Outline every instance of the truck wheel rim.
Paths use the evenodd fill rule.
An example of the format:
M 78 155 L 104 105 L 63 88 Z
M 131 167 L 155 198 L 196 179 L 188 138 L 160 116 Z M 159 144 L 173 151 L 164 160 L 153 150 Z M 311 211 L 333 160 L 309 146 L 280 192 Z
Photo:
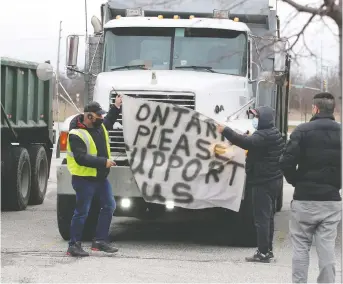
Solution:
M 30 171 L 28 162 L 24 162 L 23 167 L 22 165 L 21 178 L 21 192 L 23 197 L 26 198 L 28 194 L 29 190 L 29 183 Z
M 44 160 L 41 160 L 39 164 L 38 177 L 39 190 L 40 189 L 42 191 L 44 190 L 46 179 L 46 169 Z

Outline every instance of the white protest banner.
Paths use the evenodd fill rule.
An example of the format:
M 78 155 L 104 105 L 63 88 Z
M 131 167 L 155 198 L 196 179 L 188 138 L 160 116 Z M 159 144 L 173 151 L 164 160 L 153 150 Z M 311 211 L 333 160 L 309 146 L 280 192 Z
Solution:
M 191 209 L 199 209 L 215 207 L 222 207 L 238 212 L 240 206 L 244 186 L 245 174 L 244 166 L 245 158 L 244 150 L 232 145 L 217 132 L 215 124 L 197 112 L 184 107 L 123 96 L 123 113 L 124 139 L 131 169 L 135 179 L 144 199 L 148 202 L 163 204 L 172 201 L 175 206 Z

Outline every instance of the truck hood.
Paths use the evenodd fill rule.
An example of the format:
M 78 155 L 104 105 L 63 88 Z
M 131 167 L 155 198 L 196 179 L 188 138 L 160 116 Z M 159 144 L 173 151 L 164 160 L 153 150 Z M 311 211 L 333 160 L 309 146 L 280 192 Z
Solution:
M 168 91 L 193 92 L 196 94 L 200 91 L 210 93 L 216 93 L 228 91 L 233 91 L 236 89 L 242 89 L 246 87 L 246 78 L 238 76 L 199 71 L 171 70 L 158 70 L 154 71 L 150 70 L 132 70 L 128 71 L 116 71 L 100 73 L 97 78 L 94 91 L 94 99 L 100 103 L 104 109 L 108 110 L 109 106 L 108 101 L 109 94 L 111 90 L 128 91 Z M 156 75 L 156 84 L 152 81 L 153 71 Z

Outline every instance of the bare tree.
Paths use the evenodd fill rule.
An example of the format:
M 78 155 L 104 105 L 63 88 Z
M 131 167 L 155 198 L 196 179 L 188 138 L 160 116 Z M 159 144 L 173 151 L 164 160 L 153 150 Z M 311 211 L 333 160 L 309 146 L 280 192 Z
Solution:
M 295 72 L 293 71 L 291 76 L 290 101 L 289 99 L 290 115 L 290 120 L 299 120 L 299 114 L 301 121 L 307 121 L 311 114 L 312 98 L 318 91 L 321 87 L 321 80 L 320 76 L 313 76 L 307 79 L 302 76 L 302 72 Z M 337 99 L 339 95 L 339 83 L 340 79 L 338 76 L 337 68 L 336 70 L 330 70 L 325 79 L 326 83 L 326 90 L 333 94 Z M 337 104 L 336 111 L 335 115 L 336 119 L 340 119 L 341 108 L 340 104 Z
M 295 39 L 290 48 L 292 49 L 302 37 L 303 38 L 303 42 L 306 48 L 310 51 L 305 40 L 304 35 L 305 32 L 310 23 L 317 17 L 323 18 L 327 17 L 333 20 L 337 25 L 339 33 L 338 32 L 339 48 L 339 78 L 342 78 L 342 0 L 322 0 L 318 2 L 320 6 L 316 7 L 311 7 L 307 5 L 303 5 L 294 0 L 281 0 L 294 8 L 300 13 L 305 13 L 310 14 L 309 19 L 299 32 L 289 38 L 295 38 Z M 340 85 L 339 92 L 341 95 L 342 91 L 342 80 L 339 80 Z M 323 21 L 324 25 L 325 23 L 324 19 Z

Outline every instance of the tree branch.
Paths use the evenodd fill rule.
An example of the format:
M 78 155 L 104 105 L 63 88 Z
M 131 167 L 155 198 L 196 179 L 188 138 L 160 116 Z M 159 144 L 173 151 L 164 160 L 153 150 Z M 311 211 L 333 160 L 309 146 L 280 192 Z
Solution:
M 292 0 L 281 0 L 284 2 L 288 4 L 300 12 L 303 12 L 317 15 L 321 15 L 322 11 L 323 13 L 322 9 L 319 9 L 302 5 L 297 3 Z
M 303 35 L 303 44 L 305 48 L 306 48 L 310 55 L 310 57 L 315 58 L 316 58 L 316 56 L 311 50 L 308 45 L 306 41 L 305 35 Z
M 335 21 L 337 25 L 341 26 L 342 24 L 342 11 L 341 7 L 342 5 L 342 1 L 340 0 L 338 6 L 335 2 L 335 0 L 324 0 L 324 4 L 319 9 L 299 4 L 292 0 L 281 0 L 284 2 L 288 4 L 294 8 L 298 11 L 322 16 L 327 16 L 331 18 Z
M 336 7 L 335 2 L 335 0 L 324 0 L 324 4 L 326 5 L 328 13 L 329 13 L 335 10 L 335 5 Z
M 241 1 L 237 3 L 232 5 L 233 6 L 231 6 L 227 8 L 231 10 L 245 3 L 247 0 L 241 0 Z
M 298 11 L 294 11 L 294 13 L 295 14 L 291 15 L 290 16 L 283 26 L 284 26 L 282 30 L 282 32 L 286 32 L 285 31 L 288 26 L 299 14 L 299 12 Z
M 334 32 L 330 26 L 329 28 L 328 22 L 327 24 L 324 18 L 325 17 L 322 17 L 321 20 L 324 25 L 332 34 L 334 36 L 338 38 L 339 35 Z
M 297 34 L 290 37 L 288 38 L 291 38 L 295 36 L 297 37 L 296 39 L 289 49 L 292 49 L 296 44 L 299 40 L 300 38 L 304 33 L 306 29 L 317 14 L 312 14 L 308 21 L 307 22 L 303 27 L 301 31 Z

